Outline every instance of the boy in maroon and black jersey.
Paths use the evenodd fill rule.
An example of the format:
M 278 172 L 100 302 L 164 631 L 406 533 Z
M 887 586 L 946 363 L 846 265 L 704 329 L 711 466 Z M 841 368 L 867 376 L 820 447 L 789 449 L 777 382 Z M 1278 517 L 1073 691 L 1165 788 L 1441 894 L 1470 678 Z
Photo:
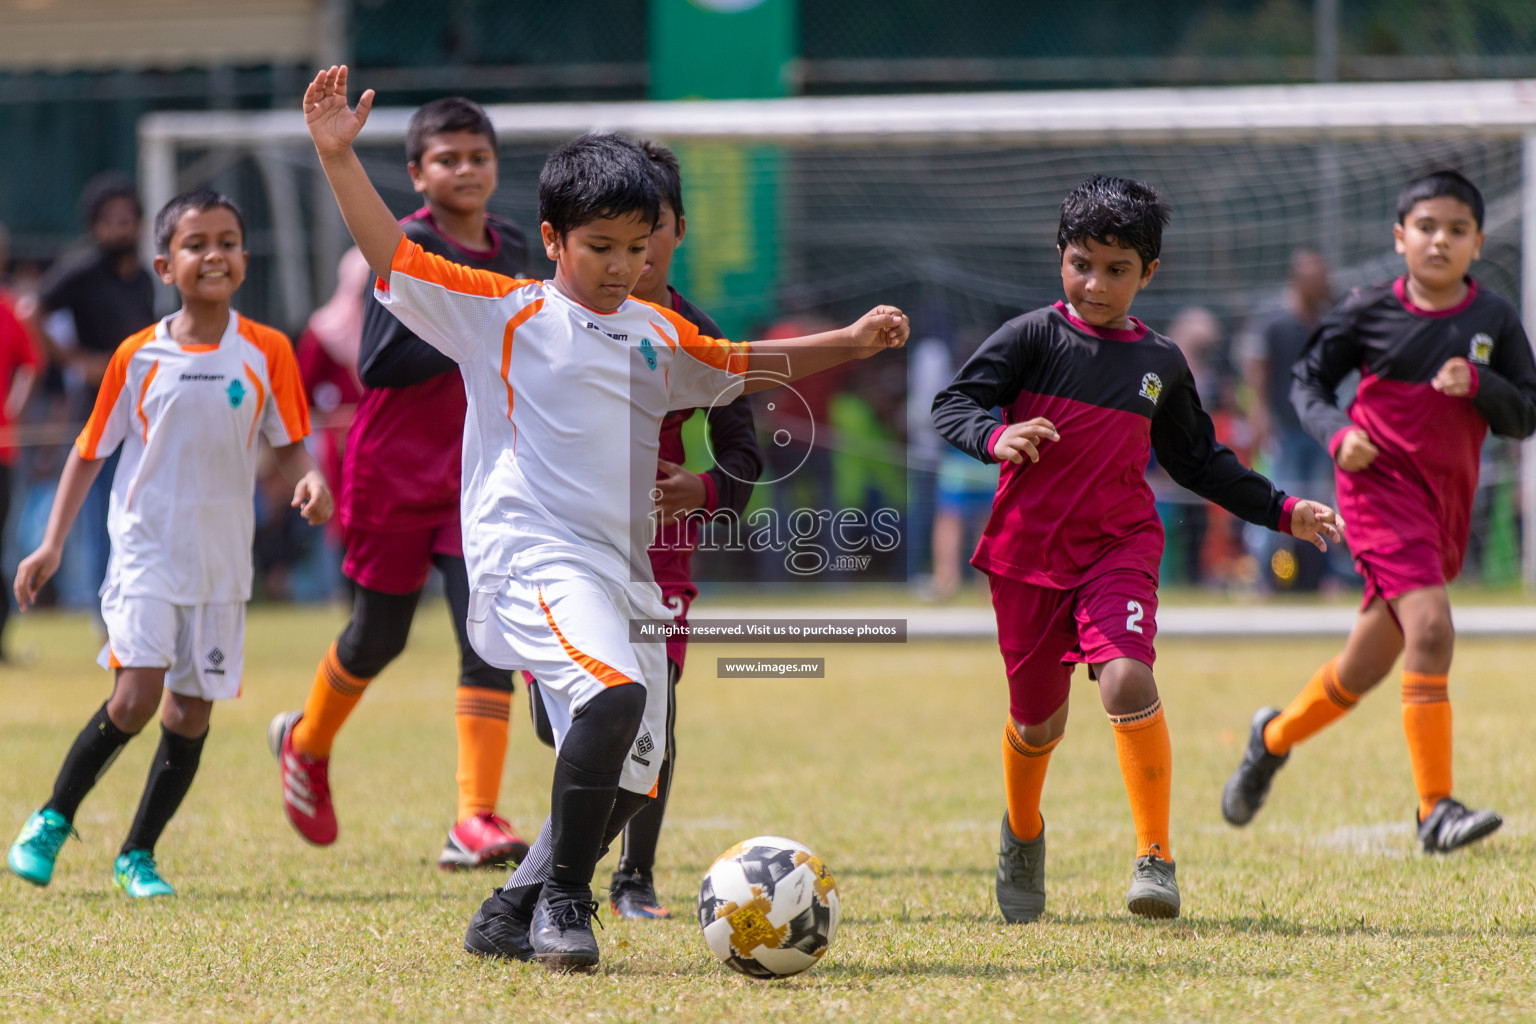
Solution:
M 1073 665 L 1087 663 L 1115 732 L 1117 751 L 1138 838 L 1128 910 L 1143 917 L 1174 918 L 1181 908 L 1169 838 L 1172 757 L 1168 732 L 1153 672 L 1157 576 L 1164 535 L 1144 473 L 1152 452 L 1175 481 L 1241 518 L 1325 546 L 1323 536 L 1339 541 L 1333 511 L 1320 503 L 1289 498 L 1216 441 L 1210 417 L 1201 408 L 1190 370 L 1178 347 L 1127 314 L 1137 293 L 1156 271 L 1167 207 L 1155 190 L 1140 182 L 1098 175 L 1072 190 L 1062 204 L 1058 240 L 1066 301 L 1017 317 L 989 338 L 933 403 L 934 424 L 950 443 L 981 461 L 1003 463 L 992 513 L 971 563 L 988 574 L 1011 694 L 1003 743 L 1007 811 L 1002 822 L 996 892 L 1002 915 L 1011 923 L 1033 922 L 1044 909 L 1044 824 L 1038 807 L 1050 754 L 1064 733 Z M 1002 423 L 989 411 L 1002 407 Z
M 1232 825 L 1245 825 L 1262 806 L 1274 775 L 1294 746 L 1347 712 L 1388 673 L 1403 652 L 1402 713 L 1418 801 L 1418 838 L 1426 852 L 1449 852 L 1494 832 L 1503 822 L 1494 811 L 1474 811 L 1452 798 L 1452 723 L 1447 687 L 1454 637 L 1446 585 L 1458 575 L 1466 550 L 1482 444 L 1488 432 L 1517 440 L 1536 432 L 1536 364 L 1517 312 L 1509 302 L 1481 288 L 1466 273 L 1482 246 L 1483 199 L 1474 185 L 1457 172 L 1441 171 L 1415 180 L 1398 196 L 1395 247 L 1405 258 L 1408 273 L 1392 282 L 1358 290 L 1319 325 L 1295 367 L 1292 397 L 1303 424 L 1335 459 L 1339 507 L 1350 522 L 1350 549 L 1366 585 L 1361 613 L 1340 655 L 1323 666 L 1283 711 L 1265 707 L 1255 714 L 1245 757 L 1223 791 L 1223 814 Z M 1335 390 L 1341 379 L 1355 369 L 1362 373 L 1355 400 L 1347 413 L 1337 407 Z
M 758 446 L 751 403 L 743 396 L 726 405 L 705 411 L 716 465 L 704 473 L 692 474 L 682 466 L 687 458 L 681 430 L 697 409 L 672 411 L 662 420 L 655 496 L 659 531 L 648 553 L 657 584 L 676 621 L 686 626 L 688 609 L 699 592 L 692 579 L 691 558 L 698 541 L 699 513 L 740 515 L 746 508 L 765 461 Z M 667 638 L 669 701 L 665 752 L 654 799 L 632 817 L 622 832 L 621 858 L 610 884 L 609 903 L 615 915 L 633 919 L 668 919 L 671 913 L 659 902 L 654 885 L 655 856 L 675 768 L 675 688 L 682 674 L 687 644 L 686 635 Z M 639 142 L 656 170 L 661 196 L 659 217 L 648 244 L 646 263 L 631 297 L 676 311 L 710 337 L 724 336 L 717 323 L 669 284 L 669 266 L 686 233 L 679 163 L 673 151 L 648 139 Z M 536 730 L 543 741 L 553 746 L 554 736 L 541 707 L 537 684 L 528 686 Z
M 458 365 L 414 335 L 370 295 L 366 298 L 358 370 L 366 389 L 347 437 L 338 511 L 347 544 L 343 572 L 355 585 L 353 616 L 321 662 L 303 711 L 280 714 L 268 734 L 282 768 L 285 808 L 292 825 L 309 841 L 323 846 L 335 840 L 337 828 L 327 780 L 331 744 L 371 680 L 402 652 L 421 591 L 433 566 L 440 570 L 462 659 L 456 711 L 458 739 L 458 815 L 438 862 L 444 868 L 487 866 L 521 858 L 528 847 L 495 811 L 508 737 L 512 673 L 489 665 L 470 647 L 465 634 L 469 592 L 460 528 L 460 477 L 466 396 Z M 495 131 L 483 109 L 466 99 L 448 98 L 427 103 L 413 115 L 407 131 L 408 171 L 427 205 L 401 222 L 408 239 L 456 263 L 514 277 L 523 276 L 527 255 L 525 235 L 515 224 L 485 212 L 498 180 Z

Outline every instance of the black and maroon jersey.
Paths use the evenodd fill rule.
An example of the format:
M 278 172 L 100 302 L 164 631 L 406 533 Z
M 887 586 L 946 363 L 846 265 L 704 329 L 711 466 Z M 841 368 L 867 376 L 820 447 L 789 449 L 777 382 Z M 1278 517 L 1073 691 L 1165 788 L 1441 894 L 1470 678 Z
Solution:
M 1362 427 L 1381 453 L 1361 472 L 1336 471 L 1338 499 L 1352 553 L 1389 552 L 1426 540 L 1438 548 L 1447 582 L 1458 574 L 1467 544 L 1482 444 L 1490 427 L 1499 436 L 1524 439 L 1536 429 L 1536 364 L 1517 312 L 1509 302 L 1469 281 L 1468 295 L 1460 305 L 1443 311 L 1426 311 L 1411 305 L 1403 279 L 1357 290 L 1318 325 L 1293 370 L 1292 400 L 1307 431 L 1335 456 L 1346 430 Z M 1472 363 L 1472 397 L 1448 397 L 1430 386 L 1441 367 L 1456 356 Z M 1354 369 L 1362 373 L 1355 400 L 1347 413 L 1337 407 L 1335 390 L 1340 380 Z
M 1098 329 L 1073 316 L 1063 302 L 1010 320 L 983 344 L 932 404 L 935 427 L 952 445 L 983 462 L 993 463 L 992 444 L 1005 425 L 1044 416 L 1056 427 L 1060 442 L 1042 442 L 1040 462 L 1003 463 L 991 515 L 971 563 L 981 570 L 1041 587 L 1070 588 L 1107 570 L 1140 569 L 1157 579 L 1164 534 L 1145 475 L 1151 453 L 1178 483 L 1246 520 L 1287 532 L 1292 501 L 1216 441 L 1211 420 L 1200 405 L 1191 372 L 1179 348 L 1132 317 L 1132 330 Z M 1003 408 L 1002 424 L 989 410 Z

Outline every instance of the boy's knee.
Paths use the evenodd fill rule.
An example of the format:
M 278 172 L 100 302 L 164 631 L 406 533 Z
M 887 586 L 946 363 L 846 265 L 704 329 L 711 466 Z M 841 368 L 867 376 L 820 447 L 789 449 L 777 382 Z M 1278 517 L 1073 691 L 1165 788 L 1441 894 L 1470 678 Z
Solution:
M 162 711 L 161 720 L 165 728 L 176 735 L 191 738 L 202 736 L 208 729 L 211 716 L 211 702 L 198 698 L 185 696 L 172 692 L 167 695 Z
M 1107 713 L 1114 715 L 1132 714 L 1149 706 L 1159 697 L 1151 667 L 1133 658 L 1118 658 L 1097 667 L 1096 671 L 1102 703 Z
M 136 733 L 142 730 L 154 717 L 160 703 L 161 692 L 158 688 L 151 692 L 146 688 L 118 685 L 108 703 L 109 716 L 115 726 L 127 733 Z
M 586 702 L 573 716 L 573 732 L 579 727 L 589 740 L 604 746 L 627 748 L 633 742 L 643 719 L 647 698 L 646 688 L 638 683 L 630 682 L 609 687 Z
M 352 675 L 362 679 L 372 679 L 404 651 L 407 639 L 406 630 L 364 629 L 355 617 L 337 639 L 336 655 L 343 669 Z
M 1413 621 L 1406 638 L 1407 644 L 1416 652 L 1424 655 L 1449 656 L 1454 646 L 1454 628 L 1449 615 L 1438 610 L 1418 617 Z

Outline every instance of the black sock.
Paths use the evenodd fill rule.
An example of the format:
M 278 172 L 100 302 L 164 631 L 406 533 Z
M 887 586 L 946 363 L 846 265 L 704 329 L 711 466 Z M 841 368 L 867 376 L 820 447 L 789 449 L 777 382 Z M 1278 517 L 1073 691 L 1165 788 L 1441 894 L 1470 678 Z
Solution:
M 152 852 L 164 829 L 178 808 L 189 789 L 196 774 L 207 733 L 195 738 L 188 738 L 171 732 L 162 726 L 162 739 L 154 758 L 136 816 L 120 852 L 138 849 Z
M 72 823 L 82 800 L 112 763 L 125 745 L 136 734 L 124 733 L 110 721 L 105 702 L 78 735 L 62 765 L 51 797 L 44 807 L 55 811 Z
M 550 880 L 563 887 L 589 886 L 609 828 L 623 765 L 643 717 L 646 693 L 642 685 L 626 684 L 610 688 L 595 696 L 574 717 L 557 758 L 552 789 L 550 825 L 552 854 Z

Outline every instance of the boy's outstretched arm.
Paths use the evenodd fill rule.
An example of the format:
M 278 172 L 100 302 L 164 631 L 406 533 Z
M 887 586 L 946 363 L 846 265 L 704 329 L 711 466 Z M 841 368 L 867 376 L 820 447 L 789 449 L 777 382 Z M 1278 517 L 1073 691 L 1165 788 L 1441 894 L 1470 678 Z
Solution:
M 910 332 L 909 320 L 901 310 L 892 306 L 878 306 L 846 328 L 804 337 L 751 342 L 746 369 L 751 376 L 743 390 L 749 392 L 765 390 L 815 373 L 854 359 L 866 358 L 881 350 L 903 346 Z
M 403 231 L 373 185 L 351 145 L 366 121 L 374 99 L 374 90 L 367 90 L 360 97 L 355 111 L 346 105 L 348 68 L 334 66 L 319 72 L 306 90 L 303 100 L 305 119 L 326 177 L 334 193 L 348 229 L 372 270 L 387 284 L 396 250 L 403 235 Z
M 35 602 L 37 594 L 58 569 L 65 540 L 102 466 L 102 460 L 81 458 L 78 449 L 72 448 L 62 472 L 42 542 L 36 550 L 20 562 L 14 584 L 14 591 L 20 610 L 25 611 Z

